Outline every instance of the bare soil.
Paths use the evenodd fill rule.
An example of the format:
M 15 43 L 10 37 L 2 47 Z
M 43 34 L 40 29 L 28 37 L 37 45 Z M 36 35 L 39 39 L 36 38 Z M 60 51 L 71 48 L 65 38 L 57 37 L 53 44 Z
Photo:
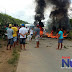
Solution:
M 13 49 L 11 50 L 6 50 L 7 41 L 0 40 L 0 72 L 15 72 L 16 71 L 17 63 L 13 65 L 12 64 L 8 64 L 8 60 L 12 58 L 12 55 Z M 19 46 L 17 46 L 16 47 L 19 51 Z

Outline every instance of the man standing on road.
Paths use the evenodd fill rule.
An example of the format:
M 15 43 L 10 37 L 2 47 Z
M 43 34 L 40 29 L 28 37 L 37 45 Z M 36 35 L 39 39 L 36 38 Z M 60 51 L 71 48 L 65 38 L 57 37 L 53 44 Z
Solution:
M 8 47 L 10 43 L 10 51 L 13 44 L 13 29 L 11 29 L 12 25 L 10 24 L 9 23 L 9 28 L 7 30 L 7 34 L 8 40 L 7 49 L 8 51 Z
M 58 50 L 60 46 L 61 43 L 61 48 L 59 49 L 63 49 L 62 48 L 63 44 L 62 46 L 63 40 L 63 33 L 62 28 L 57 30 L 59 31 L 58 34 L 58 48 L 57 48 Z
M 19 28 L 20 40 L 20 46 L 22 50 L 22 44 L 24 48 L 24 50 L 26 50 L 25 47 L 25 43 L 27 31 L 27 29 L 26 29 L 24 24 L 22 24 L 20 30 Z
M 17 40 L 17 32 L 18 30 L 15 23 L 14 26 L 12 28 L 14 32 L 13 35 L 14 47 L 15 47 Z
M 40 29 L 38 24 L 37 27 L 35 29 L 35 34 L 36 44 L 37 44 L 36 48 L 39 48 L 39 43 L 40 33 Z

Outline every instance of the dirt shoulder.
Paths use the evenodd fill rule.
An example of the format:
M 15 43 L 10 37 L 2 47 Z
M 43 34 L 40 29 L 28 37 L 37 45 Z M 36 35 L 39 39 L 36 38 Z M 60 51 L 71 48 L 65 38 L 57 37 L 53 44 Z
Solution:
M 12 60 L 14 56 L 13 55 L 13 49 L 11 50 L 6 50 L 6 46 L 7 42 L 2 40 L 0 40 L 0 72 L 15 72 L 16 71 L 17 63 L 18 62 L 12 63 L 13 61 Z M 20 51 L 19 46 L 20 45 L 16 46 L 16 50 L 17 50 L 19 54 Z

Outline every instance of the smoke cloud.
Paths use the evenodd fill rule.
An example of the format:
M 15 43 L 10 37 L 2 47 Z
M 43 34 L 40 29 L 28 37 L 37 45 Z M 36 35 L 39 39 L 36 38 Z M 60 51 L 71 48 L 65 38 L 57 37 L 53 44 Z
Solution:
M 46 5 L 45 0 L 36 0 L 37 6 L 36 5 L 36 9 L 35 13 L 36 11 L 35 20 L 38 21 L 44 19 L 44 12 Z
M 36 11 L 35 9 L 36 14 L 35 17 L 35 21 L 43 20 L 44 19 L 44 15 L 45 9 L 46 8 L 51 5 L 53 5 L 53 8 L 50 14 L 50 18 L 52 18 L 52 25 L 51 23 L 52 27 L 56 27 L 56 28 L 60 27 L 64 27 L 65 29 L 69 29 L 70 27 L 68 15 L 68 9 L 70 5 L 70 2 L 72 1 L 68 0 L 35 0 L 37 5 L 36 6 Z M 58 23 L 58 27 L 56 26 Z M 48 6 L 47 7 L 47 5 L 48 5 Z

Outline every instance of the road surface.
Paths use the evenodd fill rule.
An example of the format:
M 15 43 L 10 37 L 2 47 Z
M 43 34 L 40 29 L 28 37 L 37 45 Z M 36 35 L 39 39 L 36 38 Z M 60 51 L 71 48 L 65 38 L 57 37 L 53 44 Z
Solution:
M 26 44 L 26 47 L 27 51 L 21 51 L 20 56 L 20 58 L 18 64 L 17 71 L 15 72 L 72 72 L 72 69 L 64 69 L 60 68 L 62 67 L 62 56 L 70 56 L 72 59 L 72 41 L 66 40 L 64 40 L 63 48 L 64 47 L 62 50 L 56 50 L 57 46 L 57 39 L 46 38 L 42 38 L 44 39 L 40 40 L 40 48 L 35 48 L 35 44 L 36 44 L 34 39 L 32 42 L 28 42 L 28 44 Z

